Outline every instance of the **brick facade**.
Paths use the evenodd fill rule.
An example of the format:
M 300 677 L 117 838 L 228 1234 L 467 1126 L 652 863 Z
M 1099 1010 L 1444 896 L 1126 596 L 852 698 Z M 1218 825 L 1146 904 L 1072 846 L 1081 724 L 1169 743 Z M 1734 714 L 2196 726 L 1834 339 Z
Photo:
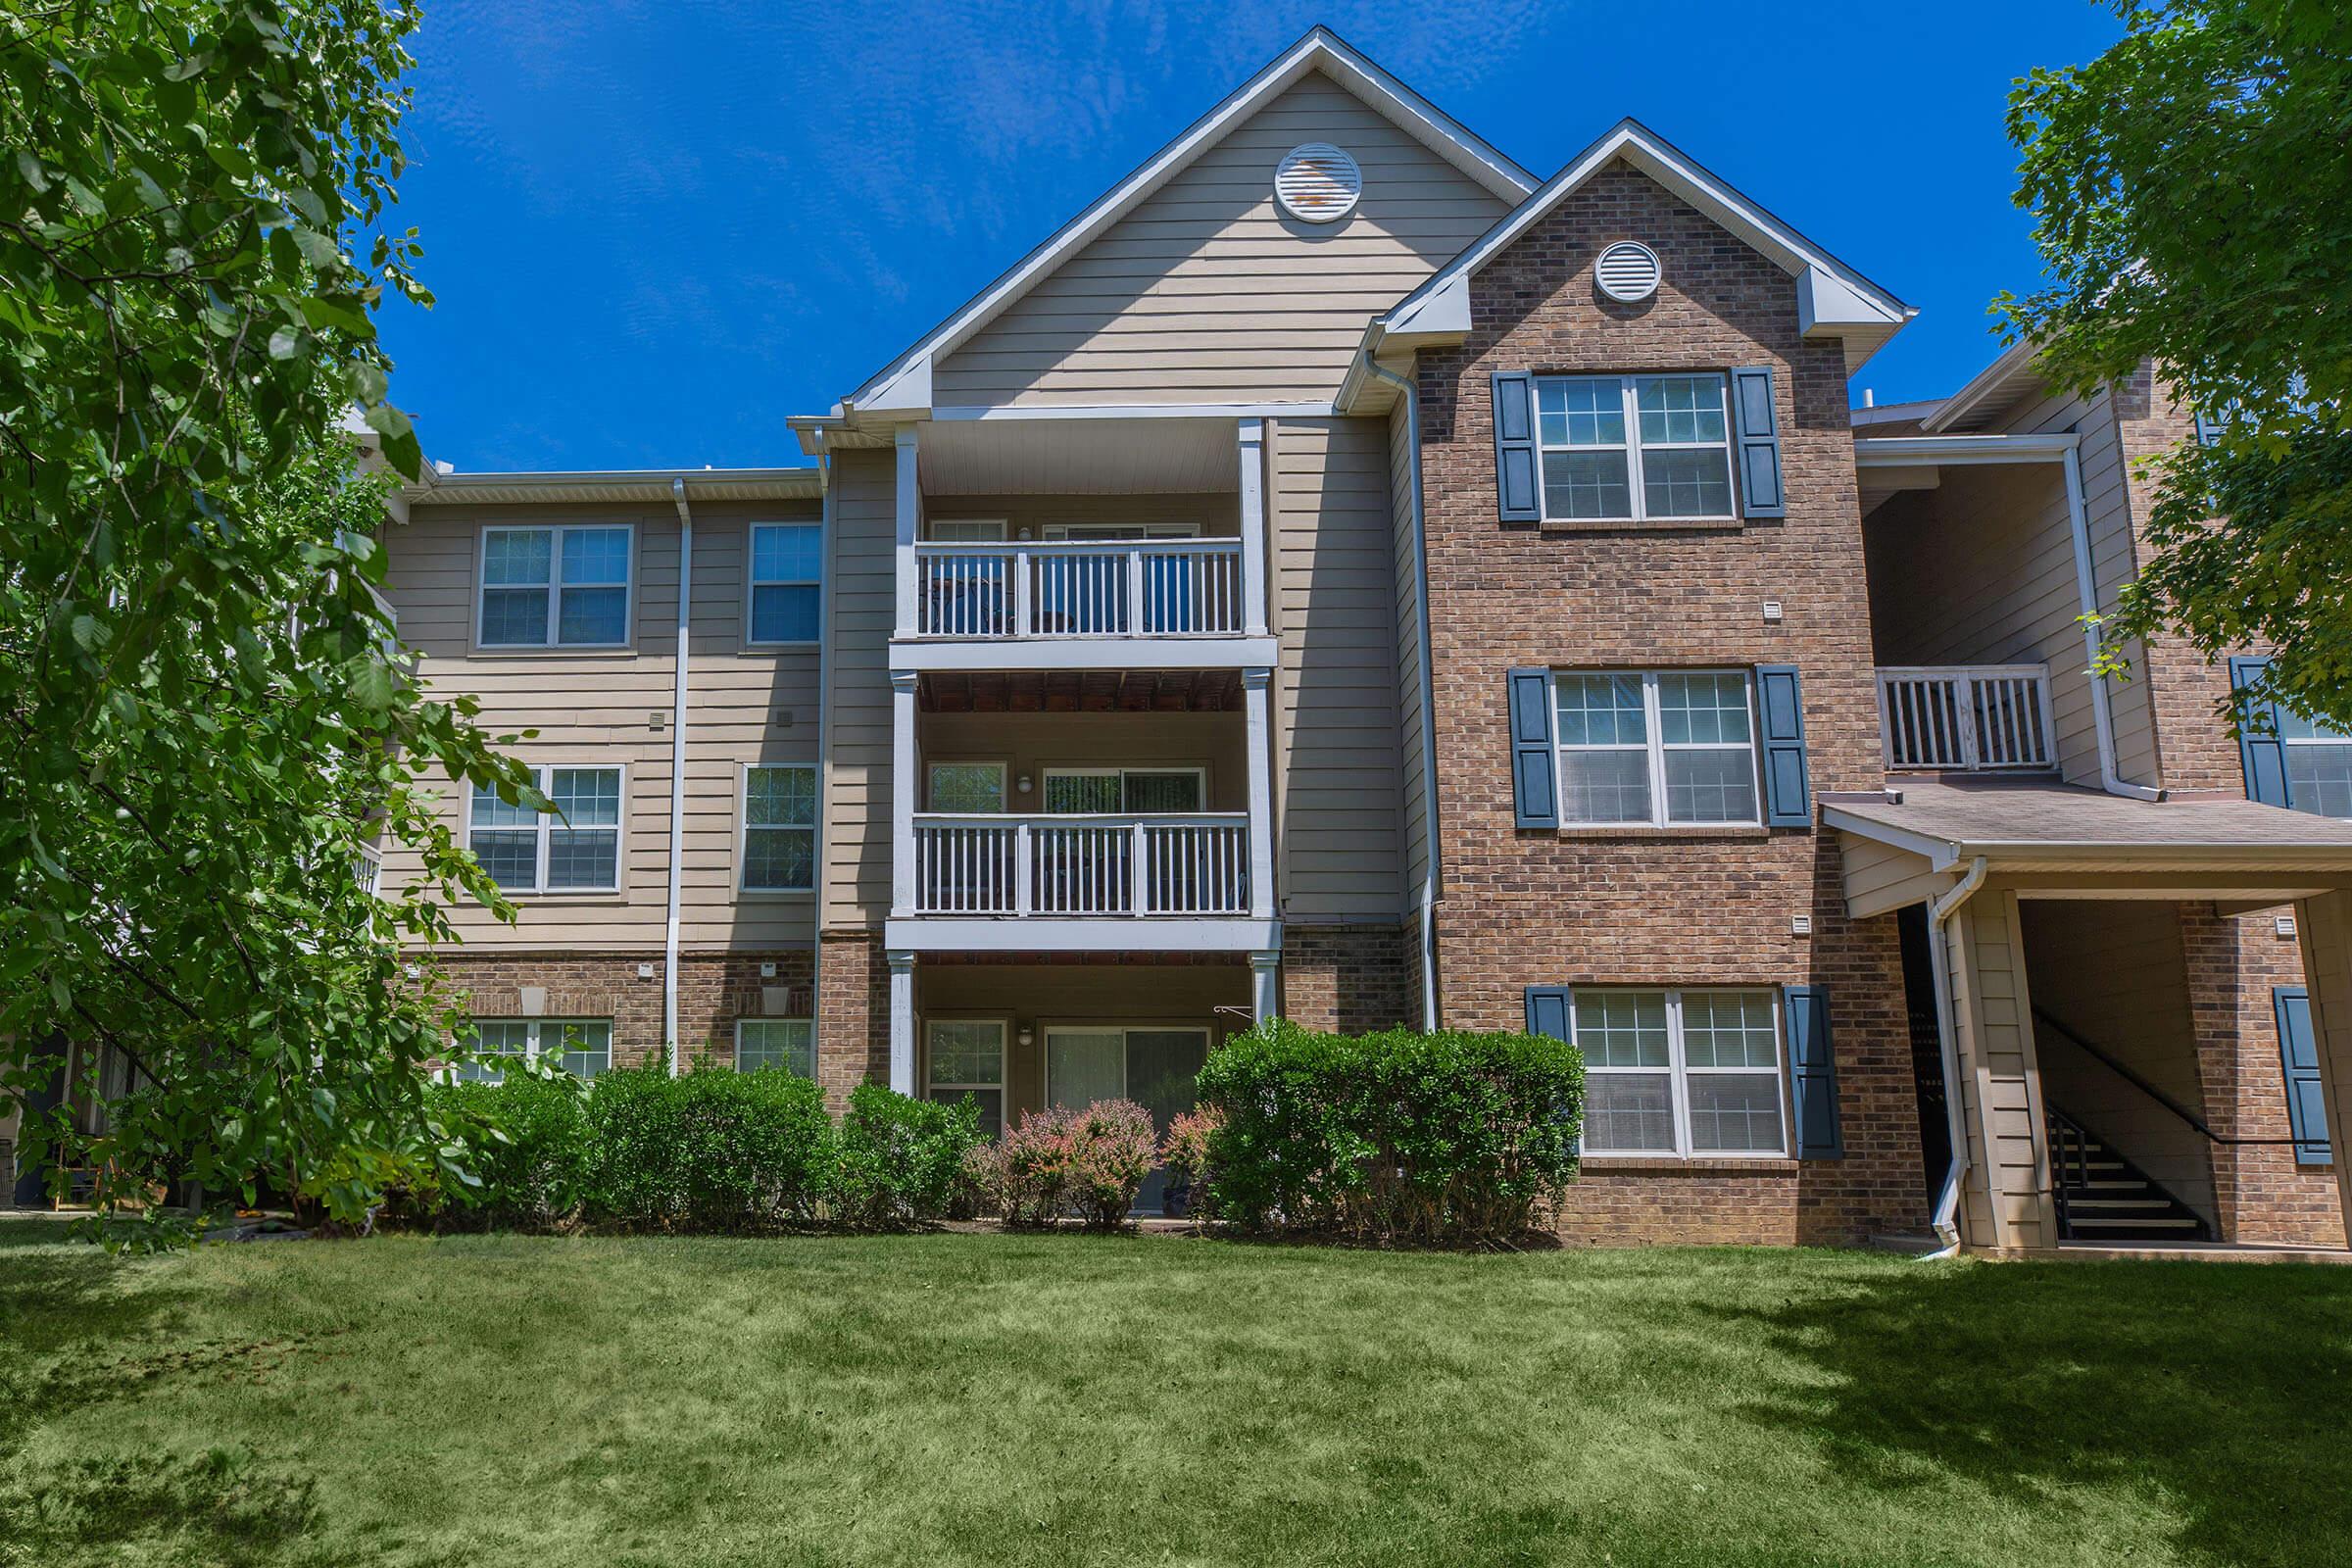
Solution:
M 1813 981 L 1830 987 L 1846 1159 L 1759 1174 L 1752 1161 L 1700 1163 L 1670 1175 L 1600 1171 L 1574 1195 L 1562 1225 L 1571 1235 L 1640 1239 L 1835 1241 L 1924 1228 L 1927 1212 L 1895 923 L 1845 918 L 1834 838 L 1804 829 L 1520 831 L 1514 825 L 1504 672 L 1513 666 L 1716 667 L 1786 662 L 1800 666 L 1813 790 L 1875 790 L 1882 782 L 1869 612 L 1844 366 L 1839 345 L 1803 340 L 1788 274 L 1641 174 L 1621 166 L 1598 174 L 1476 277 L 1470 338 L 1457 350 L 1425 353 L 1419 369 L 1445 886 L 1439 915 L 1439 989 L 1446 1024 L 1472 1028 L 1521 1027 L 1528 984 L 1758 986 Z M 1502 525 L 1496 520 L 1490 372 L 1709 370 L 1773 366 L 1788 501 L 1787 520 L 1715 527 Z M 1590 279 L 1598 249 L 1617 238 L 1640 238 L 1661 255 L 1665 281 L 1652 301 L 1627 306 L 1600 297 Z M 1782 622 L 1764 620 L 1766 599 L 1785 605 Z M 1795 915 L 1811 916 L 1811 936 L 1791 935 Z
M 526 988 L 545 991 L 534 1016 L 612 1020 L 612 1065 L 637 1065 L 662 1056 L 663 1022 L 662 954 L 454 956 L 439 964 L 445 990 L 475 1017 L 524 1016 Z M 683 956 L 679 976 L 679 1028 L 682 1055 L 688 1060 L 732 1061 L 735 1020 L 745 1017 L 808 1017 L 813 1003 L 812 954 L 806 948 L 773 952 Z M 762 964 L 773 964 L 774 976 L 761 976 Z
M 822 935 L 818 978 L 817 1069 L 828 1100 L 837 1109 L 846 1104 L 850 1092 L 863 1082 L 889 1083 L 890 975 L 880 931 L 828 931 Z
M 1282 1014 L 1311 1029 L 1355 1033 L 1404 1026 L 1421 1026 L 1417 942 L 1413 933 L 1398 927 L 1359 926 L 1287 926 L 1284 933 L 1280 988 Z

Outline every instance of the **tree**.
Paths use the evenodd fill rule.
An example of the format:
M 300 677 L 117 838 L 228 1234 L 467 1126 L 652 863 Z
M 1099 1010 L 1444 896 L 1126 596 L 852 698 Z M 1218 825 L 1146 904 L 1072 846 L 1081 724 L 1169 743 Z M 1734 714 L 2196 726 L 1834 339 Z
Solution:
M 384 481 L 361 476 L 341 418 L 354 406 L 393 466 L 415 476 L 420 457 L 407 418 L 392 405 L 371 314 L 386 298 L 422 302 L 414 232 L 390 229 L 406 39 L 418 20 L 413 2 L 96 0 L 0 13 L 0 1042 L 13 1043 L 9 1088 L 21 1099 L 47 1077 L 65 1041 L 109 1115 L 102 1136 L 77 1139 L 61 1114 L 26 1115 L 22 1155 L 92 1164 L 102 1211 L 139 1208 L 167 1181 L 250 1200 L 265 1189 L 348 1221 L 361 1215 L 389 1182 L 464 1152 L 423 1111 L 422 1070 L 450 1023 L 427 975 L 412 980 L 400 945 L 446 939 L 445 903 L 461 896 L 506 906 L 433 812 L 434 776 L 545 806 L 461 703 L 443 704 L 404 679 L 393 621 L 377 597 Z M 377 835 L 417 855 L 423 874 L 398 898 L 375 898 L 354 873 Z M 109 1084 L 94 1075 L 99 1047 L 128 1070 Z
M 2115 0 L 2126 35 L 2089 65 L 2032 73 L 2014 91 L 2008 124 L 2024 154 L 2017 201 L 2033 210 L 2049 282 L 2031 296 L 1996 301 L 2012 335 L 2036 342 L 2055 375 L 2082 389 L 2130 375 L 2150 359 L 2177 399 L 2201 414 L 2207 440 L 2149 460 L 2157 491 L 2145 527 L 2157 553 L 2120 596 L 2119 613 L 2102 629 L 2112 668 L 2132 640 L 2170 629 L 2213 659 L 2252 643 L 2275 648 L 2264 693 L 2299 714 L 2352 726 L 2352 12 L 2336 0 Z

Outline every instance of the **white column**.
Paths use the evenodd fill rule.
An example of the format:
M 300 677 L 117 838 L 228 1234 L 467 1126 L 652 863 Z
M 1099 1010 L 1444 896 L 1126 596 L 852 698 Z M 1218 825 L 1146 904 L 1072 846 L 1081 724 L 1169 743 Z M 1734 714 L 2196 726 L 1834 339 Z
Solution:
M 1279 951 L 1258 951 L 1250 953 L 1249 959 L 1251 975 L 1252 1008 L 1253 1022 L 1261 1024 L 1277 1016 L 1279 1011 L 1278 988 Z
M 917 457 L 917 427 L 909 424 L 897 427 L 895 483 L 896 524 L 896 636 L 913 637 L 916 627 L 917 592 L 915 546 L 919 531 L 920 496 Z
M 915 1091 L 914 1012 L 913 984 L 914 953 L 893 950 L 887 953 L 890 981 L 890 1087 L 900 1094 L 912 1096 Z
M 1267 540 L 1264 486 L 1264 421 L 1257 419 L 1239 420 L 1239 481 L 1241 551 L 1241 586 L 1245 631 L 1250 637 L 1267 634 Z
M 1271 828 L 1271 759 L 1268 700 L 1270 669 L 1251 668 L 1243 670 L 1246 716 L 1246 742 L 1249 793 L 1250 907 L 1252 918 L 1272 919 L 1275 907 L 1273 847 Z
M 892 820 L 893 913 L 904 916 L 913 911 L 915 897 L 914 808 L 920 785 L 916 745 L 916 694 L 919 676 L 910 671 L 892 672 L 893 762 L 891 781 Z

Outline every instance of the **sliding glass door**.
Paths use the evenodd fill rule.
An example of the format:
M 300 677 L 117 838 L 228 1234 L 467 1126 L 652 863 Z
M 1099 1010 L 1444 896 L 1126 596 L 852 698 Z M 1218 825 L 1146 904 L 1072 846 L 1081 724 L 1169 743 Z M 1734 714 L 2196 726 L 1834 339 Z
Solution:
M 1151 1113 L 1156 1133 L 1164 1134 L 1172 1117 L 1195 1106 L 1195 1077 L 1205 1061 L 1209 1034 L 1204 1028 L 1163 1027 L 1075 1026 L 1046 1029 L 1046 1085 L 1048 1101 L 1056 1107 L 1078 1109 L 1097 1102 L 1122 1098 L 1136 1102 Z M 1156 1213 L 1164 1209 L 1164 1172 L 1154 1168 L 1137 1199 L 1137 1212 Z

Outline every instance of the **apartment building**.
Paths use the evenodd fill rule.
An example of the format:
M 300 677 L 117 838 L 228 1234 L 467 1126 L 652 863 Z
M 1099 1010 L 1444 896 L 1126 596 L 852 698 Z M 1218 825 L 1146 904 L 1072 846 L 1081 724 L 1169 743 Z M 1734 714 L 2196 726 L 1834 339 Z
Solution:
M 395 501 L 388 593 L 426 681 L 478 694 L 564 811 L 542 819 L 483 797 L 451 799 L 448 817 L 523 910 L 513 926 L 466 909 L 447 969 L 492 1043 L 575 1066 L 704 1058 L 978 1101 L 992 1128 L 1036 1107 L 1124 1095 L 1169 1116 L 1221 1038 L 1276 1012 L 1317 1027 L 1535 1028 L 1576 1040 L 1592 1072 L 1585 1171 L 1557 1224 L 1578 1241 L 1849 1242 L 1929 1231 L 1993 1252 L 2103 1240 L 2343 1245 L 2344 1178 L 2325 1130 L 2352 1110 L 2352 742 L 2292 725 L 2237 743 L 2218 715 L 2233 675 L 2168 642 L 2140 650 L 2130 679 L 2091 679 L 2082 626 L 2145 558 L 2139 457 L 2195 430 L 2147 376 L 2078 400 L 2012 352 L 1947 400 L 1850 411 L 1848 380 L 1914 312 L 1649 129 L 1629 121 L 1541 180 L 1329 32 L 1315 29 L 829 411 L 789 417 L 801 465 L 746 471 L 433 474 Z

